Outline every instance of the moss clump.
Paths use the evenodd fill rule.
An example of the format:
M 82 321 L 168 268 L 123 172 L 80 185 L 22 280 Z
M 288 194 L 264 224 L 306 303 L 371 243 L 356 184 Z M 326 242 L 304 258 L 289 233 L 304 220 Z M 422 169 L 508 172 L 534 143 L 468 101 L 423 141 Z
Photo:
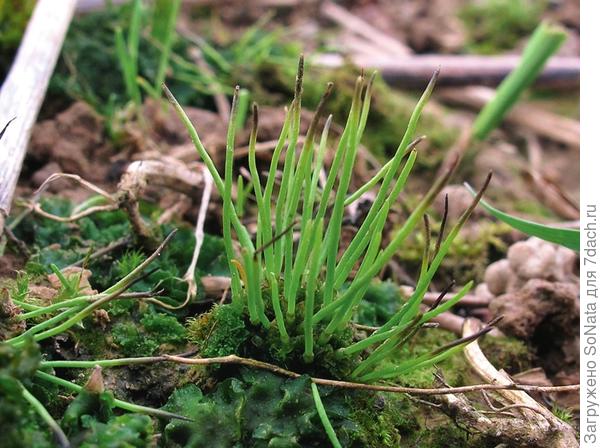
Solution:
M 513 374 L 525 371 L 534 367 L 533 362 L 533 357 L 532 353 L 525 343 L 513 337 L 491 337 L 487 336 L 479 340 L 480 347 L 488 359 L 493 365 L 503 369 L 509 373 Z
M 381 281 L 375 280 L 369 286 L 363 299 L 357 309 L 355 316 L 355 321 L 361 324 L 371 326 L 380 326 L 387 322 L 398 310 L 403 301 L 399 286 L 393 282 L 389 281 Z
M 468 231 L 458 235 L 448 253 L 442 262 L 436 277 L 438 285 L 447 285 L 453 280 L 458 284 L 464 284 L 472 280 L 478 283 L 483 281 L 486 267 L 492 262 L 506 254 L 507 246 L 503 240 L 511 231 L 510 227 L 502 223 L 487 222 L 478 224 L 467 229 Z M 404 267 L 412 272 L 419 273 L 425 242 L 423 233 L 417 233 L 408 238 L 402 250 L 398 255 Z M 434 236 L 439 230 L 439 222 L 432 225 Z
M 390 394 L 372 394 L 353 406 L 351 418 L 359 427 L 360 431 L 357 438 L 365 448 L 393 448 L 405 445 L 405 439 L 420 428 L 417 418 L 417 408 L 406 397 Z
M 337 349 L 351 344 L 353 335 L 350 328 L 344 332 L 335 334 L 327 344 L 316 344 L 314 361 L 308 365 L 303 359 L 304 347 L 303 320 L 303 302 L 300 301 L 294 322 L 287 322 L 286 326 L 290 337 L 288 342 L 283 343 L 274 321 L 269 329 L 251 324 L 248 315 L 240 311 L 233 305 L 215 305 L 210 312 L 188 321 L 187 327 L 189 340 L 200 348 L 200 354 L 204 357 L 214 357 L 234 354 L 273 363 L 294 371 L 309 374 L 313 376 L 325 376 L 345 379 L 356 366 L 358 361 L 357 357 L 339 357 L 336 353 Z M 267 291 L 263 291 L 266 303 L 271 302 Z M 272 315 L 272 310 L 266 309 L 267 315 Z
M 122 322 L 115 325 L 112 330 L 113 341 L 119 346 L 123 354 L 127 356 L 149 356 L 154 354 L 162 344 L 180 345 L 184 343 L 186 332 L 184 327 L 179 323 L 175 317 L 160 313 L 147 313 L 140 321 L 140 325 L 130 322 Z
M 537 25 L 548 3 L 548 0 L 485 0 L 480 2 L 469 2 L 461 11 L 459 15 L 468 31 L 468 38 L 467 49 L 475 53 L 488 54 L 495 54 L 502 51 L 514 49 L 520 39 L 529 35 Z
M 246 342 L 250 335 L 243 314 L 236 308 L 230 305 L 214 305 L 210 312 L 204 314 L 198 317 L 188 320 L 187 327 L 188 339 L 199 348 L 204 357 L 218 357 L 238 353 L 242 345 Z

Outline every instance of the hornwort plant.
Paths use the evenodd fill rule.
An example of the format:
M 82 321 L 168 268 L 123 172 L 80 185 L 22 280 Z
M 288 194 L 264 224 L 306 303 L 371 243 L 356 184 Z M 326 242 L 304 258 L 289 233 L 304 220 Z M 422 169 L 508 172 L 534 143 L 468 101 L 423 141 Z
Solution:
M 368 182 L 352 194 L 349 189 L 361 137 L 367 124 L 374 74 L 367 80 L 362 74 L 356 80 L 351 108 L 325 180 L 321 180 L 332 117 L 328 117 L 319 136 L 318 130 L 333 84 L 328 84 L 308 129 L 305 140 L 298 154 L 296 150 L 300 132 L 303 57 L 299 61 L 294 98 L 287 110 L 281 133 L 273 153 L 266 180 L 263 184 L 256 163 L 256 144 L 258 129 L 258 107 L 253 105 L 248 161 L 253 193 L 257 207 L 257 228 L 255 239 L 237 215 L 232 198 L 234 146 L 239 99 L 237 87 L 234 94 L 227 139 L 224 177 L 220 175 L 189 118 L 166 86 L 164 90 L 186 128 L 200 156 L 206 165 L 223 200 L 223 233 L 231 277 L 232 307 L 245 316 L 257 332 L 276 333 L 280 359 L 300 359 L 306 371 L 313 371 L 317 367 L 334 363 L 348 363 L 353 367 L 340 375 L 356 381 L 367 382 L 394 378 L 437 363 L 457 352 L 479 335 L 460 340 L 420 356 L 395 363 L 385 363 L 398 348 L 406 345 L 428 321 L 451 308 L 472 288 L 472 281 L 464 286 L 452 299 L 442 303 L 441 297 L 430 309 L 423 311 L 421 305 L 425 292 L 455 238 L 480 199 L 490 180 L 491 174 L 473 201 L 445 236 L 446 216 L 436 243 L 426 245 L 419 277 L 413 294 L 392 318 L 366 338 L 354 342 L 351 337 L 353 312 L 363 298 L 370 283 L 398 251 L 409 234 L 424 220 L 430 243 L 427 209 L 451 176 L 454 166 L 434 183 L 387 245 L 382 245 L 384 227 L 391 208 L 398 200 L 417 157 L 415 131 L 422 111 L 433 90 L 438 74 L 434 74 L 414 110 L 403 138 L 391 160 Z M 340 237 L 345 208 L 375 187 L 379 187 L 373 203 L 358 231 L 348 246 L 343 248 Z M 275 188 L 280 157 L 284 159 L 279 186 Z M 240 246 L 234 245 L 234 234 Z
M 258 129 L 258 108 L 254 104 L 248 158 L 252 192 L 258 208 L 257 229 L 255 239 L 241 221 L 232 199 L 234 143 L 239 106 L 239 88 L 235 89 L 226 144 L 225 174 L 222 178 L 185 113 L 168 89 L 164 89 L 186 127 L 223 200 L 223 236 L 231 277 L 231 308 L 249 322 L 254 334 L 265 335 L 275 348 L 275 360 L 305 373 L 326 371 L 326 375 L 361 382 L 369 382 L 397 378 L 442 361 L 491 329 L 492 323 L 477 333 L 421 355 L 398 360 L 392 356 L 408 343 L 428 321 L 452 307 L 472 288 L 472 281 L 464 286 L 452 299 L 442 303 L 443 295 L 427 310 L 422 310 L 421 303 L 432 279 L 455 238 L 482 196 L 491 176 L 486 181 L 469 206 L 445 236 L 447 205 L 437 240 L 432 243 L 426 210 L 453 173 L 454 166 L 434 183 L 387 245 L 382 244 L 384 227 L 392 205 L 398 200 L 417 157 L 416 146 L 421 139 L 414 136 L 419 117 L 435 85 L 437 71 L 414 109 L 404 136 L 391 160 L 368 182 L 353 193 L 349 191 L 360 140 L 367 123 L 374 73 L 368 80 L 362 75 L 357 78 L 350 112 L 325 179 L 321 180 L 332 117 L 328 117 L 318 137 L 318 130 L 333 84 L 328 84 L 298 155 L 296 149 L 300 134 L 303 58 L 299 63 L 294 99 L 288 109 L 264 185 L 261 181 L 256 160 L 256 145 Z M 47 306 L 39 306 L 15 300 L 27 312 L 18 316 L 18 320 L 33 320 L 58 312 L 4 343 L 15 353 L 68 330 L 111 301 L 127 298 L 138 298 L 164 306 L 155 296 L 157 292 L 133 293 L 127 291 L 168 243 L 171 234 L 150 256 L 114 285 L 99 293 L 87 295 L 79 289 L 80 278 L 71 279 L 54 270 L 62 284 L 64 300 Z M 426 240 L 421 271 L 413 294 L 385 324 L 363 339 L 354 340 L 352 317 L 370 283 L 402 246 L 403 242 L 421 221 L 425 222 Z M 84 388 L 44 370 L 55 367 L 68 368 L 112 367 L 172 360 L 169 356 L 78 361 L 37 361 L 31 372 L 36 378 L 80 393 Z M 340 238 L 345 208 L 376 187 L 378 191 L 371 207 L 351 243 L 343 249 Z M 29 391 L 27 383 L 14 379 L 21 395 L 52 429 L 64 447 L 68 440 L 60 427 Z M 161 418 L 188 420 L 178 414 L 113 399 L 112 406 Z M 314 383 L 312 393 L 318 414 L 333 445 L 340 446 Z M 277 182 L 279 159 L 284 156 L 282 177 Z M 233 243 L 235 233 L 240 247 Z

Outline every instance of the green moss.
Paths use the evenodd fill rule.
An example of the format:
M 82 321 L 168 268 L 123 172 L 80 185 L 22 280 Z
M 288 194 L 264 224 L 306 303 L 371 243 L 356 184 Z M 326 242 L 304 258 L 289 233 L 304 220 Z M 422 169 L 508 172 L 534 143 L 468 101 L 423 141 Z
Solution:
M 365 448 L 393 448 L 406 445 L 404 439 L 420 429 L 417 417 L 417 408 L 405 397 L 393 394 L 373 394 L 353 405 L 351 418 L 358 426 L 360 430 L 357 438 Z
M 478 2 L 468 2 L 459 14 L 468 32 L 468 38 L 467 49 L 475 53 L 488 54 L 495 54 L 502 51 L 514 49 L 520 39 L 529 35 L 538 24 L 547 5 L 547 0 L 485 0 Z
M 121 211 L 99 213 L 84 218 L 74 223 L 66 224 L 32 215 L 23 220 L 15 230 L 16 234 L 31 248 L 33 253 L 26 265 L 26 273 L 35 277 L 51 273 L 50 265 L 54 264 L 61 269 L 83 259 L 91 252 L 123 238 L 131 236 L 131 227 L 125 213 Z M 131 291 L 149 291 L 159 284 L 164 291 L 164 301 L 174 306 L 186 300 L 187 284 L 180 280 L 186 271 L 192 256 L 195 240 L 193 229 L 189 225 L 179 224 L 177 232 L 160 256 L 150 266 L 148 275 L 132 286 Z M 91 284 L 96 290 L 102 290 L 111 286 L 139 265 L 146 256 L 133 241 L 122 250 L 114 250 L 107 256 L 91 260 L 87 266 L 93 273 Z M 196 273 L 196 281 L 199 286 L 196 299 L 201 300 L 204 295 L 200 280 L 203 275 L 226 275 L 227 267 L 222 238 L 206 234 L 198 261 Z M 50 213 L 62 216 L 69 215 L 73 207 L 72 203 L 63 199 L 53 197 L 42 201 L 43 208 Z M 121 316 L 132 312 L 135 306 L 135 300 L 121 300 L 112 303 L 107 307 L 111 316 Z M 146 218 L 154 217 L 161 211 L 157 207 L 141 203 L 141 214 Z M 160 228 L 162 235 L 167 235 L 174 227 L 171 223 Z
M 112 332 L 113 340 L 120 348 L 124 355 L 129 356 L 149 356 L 154 354 L 162 344 L 181 345 L 185 342 L 185 328 L 179 323 L 175 317 L 159 313 L 148 313 L 140 319 L 141 326 L 131 322 L 121 322 L 114 325 Z
M 180 344 L 184 342 L 186 333 L 185 327 L 179 323 L 175 317 L 166 314 L 158 313 L 148 313 L 141 319 L 141 323 L 148 335 L 156 337 L 161 343 Z
M 154 354 L 160 345 L 152 338 L 148 338 L 143 332 L 142 333 L 136 324 L 132 323 L 119 323 L 114 326 L 112 330 L 112 336 L 114 341 L 119 347 L 122 353 L 126 356 L 149 356 Z
M 551 410 L 554 415 L 558 418 L 566 423 L 571 424 L 572 424 L 574 416 L 574 415 L 572 410 L 568 408 L 564 408 L 554 404 Z
M 106 331 L 93 323 L 92 319 L 87 319 L 84 322 L 84 329 L 77 329 L 71 332 L 70 334 L 77 346 L 80 347 L 81 352 L 95 359 L 101 359 L 107 357 L 107 355 L 111 350 Z
M 218 357 L 238 353 L 242 345 L 248 340 L 250 333 L 246 326 L 246 322 L 242 313 L 235 307 L 231 305 L 215 305 L 210 312 L 195 318 L 188 320 L 187 325 L 188 340 L 198 347 L 204 357 Z
M 533 357 L 532 353 L 524 342 L 512 337 L 491 337 L 487 336 L 479 340 L 480 347 L 490 362 L 498 368 L 505 369 L 508 373 L 513 374 L 525 371 L 534 367 L 533 362 Z
M 374 281 L 369 286 L 363 299 L 357 309 L 354 320 L 361 324 L 371 326 L 380 326 L 387 322 L 398 310 L 403 301 L 399 286 L 393 282 L 389 281 Z
M 341 357 L 336 353 L 337 349 L 350 345 L 353 337 L 351 329 L 334 335 L 328 343 L 321 345 L 315 343 L 313 363 L 307 364 L 304 360 L 304 335 L 302 301 L 299 301 L 295 321 L 285 323 L 290 337 L 287 343 L 282 342 L 274 321 L 272 310 L 266 308 L 267 315 L 272 317 L 272 325 L 267 329 L 252 324 L 246 314 L 239 311 L 232 305 L 215 305 L 210 312 L 187 322 L 189 340 L 198 346 L 203 357 L 213 357 L 235 354 L 276 364 L 291 370 L 317 376 L 330 376 L 336 378 L 346 378 L 357 365 L 358 356 Z M 266 303 L 270 303 L 269 291 L 263 291 Z M 318 335 L 322 328 L 318 327 L 314 333 Z M 298 296 L 303 297 L 301 291 Z
M 438 284 L 444 285 L 448 284 L 453 280 L 460 285 L 465 284 L 472 280 L 478 283 L 483 281 L 486 267 L 491 263 L 506 253 L 507 247 L 502 238 L 510 233 L 510 227 L 502 223 L 488 221 L 479 223 L 475 226 L 471 227 L 472 231 L 468 234 L 464 231 L 456 237 L 448 253 L 442 262 L 436 277 Z M 410 236 L 406 241 L 401 251 L 398 255 L 403 262 L 403 266 L 411 272 L 418 273 L 421 263 L 425 242 L 424 236 L 421 232 Z M 439 228 L 439 223 L 433 223 L 432 230 L 435 238 Z

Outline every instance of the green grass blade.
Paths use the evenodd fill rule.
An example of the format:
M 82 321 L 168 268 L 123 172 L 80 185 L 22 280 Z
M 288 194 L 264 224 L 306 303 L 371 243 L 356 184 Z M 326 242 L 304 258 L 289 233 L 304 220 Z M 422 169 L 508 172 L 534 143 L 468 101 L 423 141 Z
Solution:
M 161 86 L 165 80 L 173 44 L 175 37 L 175 30 L 176 22 L 181 3 L 181 0 L 158 0 L 155 5 L 155 11 L 153 19 L 154 20 L 152 34 L 157 41 L 162 43 L 161 52 L 154 85 L 156 96 L 159 96 Z
M 474 137 L 480 140 L 485 139 L 493 129 L 497 127 L 511 107 L 515 104 L 524 90 L 531 85 L 543 68 L 546 62 L 560 47 L 566 39 L 566 33 L 561 27 L 545 23 L 541 23 L 534 32 L 525 49 L 520 63 L 503 81 L 497 89 L 495 96 L 481 111 L 474 122 L 472 132 Z
M 571 229 L 549 226 L 537 223 L 510 215 L 495 208 L 485 201 L 481 200 L 481 204 L 486 211 L 501 221 L 526 234 L 532 236 L 542 239 L 546 241 L 558 244 L 578 252 L 580 249 L 580 233 L 579 229 Z M 469 184 L 465 184 L 466 188 L 474 195 L 474 191 Z

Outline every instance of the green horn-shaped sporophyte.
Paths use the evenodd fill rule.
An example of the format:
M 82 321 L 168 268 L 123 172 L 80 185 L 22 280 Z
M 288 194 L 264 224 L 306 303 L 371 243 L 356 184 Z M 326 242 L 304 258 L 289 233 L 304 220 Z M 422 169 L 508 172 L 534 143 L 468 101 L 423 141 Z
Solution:
M 350 189 L 362 135 L 367 125 L 375 73 L 368 77 L 361 75 L 356 79 L 351 107 L 331 157 L 326 157 L 330 144 L 331 116 L 326 117 L 327 103 L 334 87 L 328 83 L 305 136 L 300 135 L 301 104 L 304 62 L 301 56 L 298 67 L 294 97 L 287 109 L 279 138 L 274 148 L 266 178 L 261 179 L 256 158 L 257 135 L 260 124 L 258 106 L 253 104 L 248 156 L 251 186 L 257 209 L 255 238 L 237 216 L 232 198 L 235 135 L 239 102 L 239 87 L 235 88 L 229 123 L 223 176 L 218 170 L 185 112 L 165 85 L 164 91 L 187 129 L 199 154 L 212 176 L 223 201 L 223 232 L 231 277 L 232 305 L 258 330 L 274 335 L 282 353 L 289 354 L 296 348 L 301 351 L 299 358 L 308 371 L 313 371 L 310 366 L 323 361 L 318 354 L 326 352 L 336 361 L 353 360 L 345 375 L 348 379 L 374 381 L 428 366 L 454 353 L 469 341 L 460 341 L 393 367 L 378 368 L 398 347 L 408 343 L 423 325 L 458 302 L 473 286 L 472 282 L 465 286 L 450 300 L 424 311 L 421 306 L 425 293 L 453 241 L 477 204 L 489 182 L 490 176 L 471 204 L 445 236 L 441 235 L 432 252 L 426 251 L 421 271 L 414 293 L 391 319 L 376 331 L 361 340 L 339 336 L 352 333 L 351 319 L 372 281 L 400 249 L 407 238 L 426 217 L 427 210 L 453 173 L 456 162 L 433 184 L 390 240 L 384 244 L 383 232 L 391 210 L 401 194 L 417 158 L 417 146 L 423 137 L 415 135 L 420 116 L 435 86 L 439 71 L 435 72 L 415 107 L 404 135 L 392 158 L 369 182 L 354 191 Z M 369 190 L 376 190 L 372 204 L 350 244 L 341 242 L 342 223 L 347 207 Z

